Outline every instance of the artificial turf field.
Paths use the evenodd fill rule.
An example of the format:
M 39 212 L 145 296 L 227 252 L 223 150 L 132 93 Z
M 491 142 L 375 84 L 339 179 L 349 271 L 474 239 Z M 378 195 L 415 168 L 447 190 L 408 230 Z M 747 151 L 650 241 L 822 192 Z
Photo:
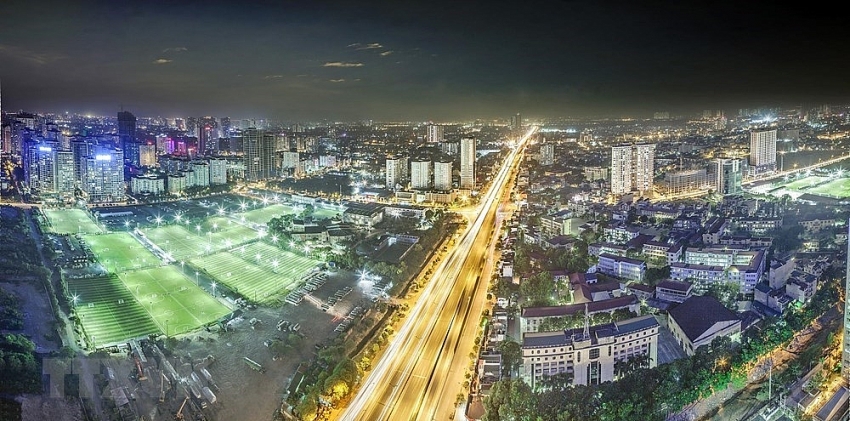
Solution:
M 229 314 L 230 310 L 185 276 L 174 265 L 128 272 L 120 275 L 93 279 L 77 279 L 67 281 L 70 293 L 77 296 L 76 311 L 81 320 L 86 332 L 97 348 L 125 342 L 129 339 L 143 337 L 153 334 L 164 334 L 173 335 L 189 332 Z
M 257 238 L 257 232 L 247 227 L 235 223 L 225 218 L 213 217 L 200 224 L 201 230 L 193 230 L 182 225 L 168 225 L 157 228 L 143 230 L 146 237 L 152 242 L 178 260 L 182 260 L 201 255 L 207 252 L 216 252 Z
M 122 343 L 133 338 L 138 338 L 162 332 L 151 318 L 146 310 L 116 276 L 91 279 L 72 279 L 67 281 L 70 294 L 78 296 L 76 311 L 90 340 L 98 347 Z
M 43 212 L 50 224 L 47 231 L 62 234 L 75 234 L 77 233 L 90 234 L 102 233 L 103 231 L 91 218 L 86 211 L 79 209 L 44 209 Z
M 815 176 L 805 177 L 806 178 L 796 180 L 786 184 L 784 188 L 791 190 L 797 191 L 801 191 L 800 189 L 819 183 L 826 180 L 826 177 Z
M 83 239 L 101 264 L 109 271 L 114 273 L 139 268 L 161 265 L 161 260 L 148 250 L 129 233 L 125 232 L 115 232 L 115 233 L 96 235 L 85 235 Z
M 189 260 L 194 266 L 201 269 L 220 282 L 247 298 L 263 304 L 271 304 L 295 288 L 299 284 L 302 277 L 316 267 L 318 261 L 303 257 L 261 242 L 257 242 L 230 250 Z
M 806 192 L 838 198 L 841 199 L 850 197 L 850 179 L 846 178 L 841 178 L 832 180 L 826 183 L 804 191 Z
M 161 331 L 169 335 L 185 333 L 212 322 L 230 313 L 229 309 L 181 273 L 181 269 L 174 266 L 164 266 L 154 268 L 123 273 L 118 276 L 126 287 L 145 308 Z

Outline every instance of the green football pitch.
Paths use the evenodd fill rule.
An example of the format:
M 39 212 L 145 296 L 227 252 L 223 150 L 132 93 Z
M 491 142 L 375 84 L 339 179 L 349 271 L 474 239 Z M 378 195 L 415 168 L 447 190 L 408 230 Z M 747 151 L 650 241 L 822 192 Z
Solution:
M 806 190 L 806 192 L 843 199 L 849 197 L 850 197 L 850 179 L 846 178 L 838 178 L 840 179 L 835 179 L 813 188 Z
M 229 309 L 181 273 L 181 269 L 174 266 L 161 267 L 123 273 L 119 277 L 129 291 L 148 312 L 151 318 L 164 334 L 171 335 L 185 333 L 212 322 L 230 313 Z
M 135 239 L 129 232 L 116 232 L 115 233 L 96 235 L 87 235 L 82 238 L 102 265 L 109 271 L 114 273 L 129 270 L 161 265 L 162 261 Z
M 801 189 L 817 184 L 826 180 L 826 177 L 814 176 L 810 176 L 787 183 L 784 187 L 787 189 L 797 191 L 801 191 Z
M 161 332 L 144 308 L 116 276 L 91 279 L 74 279 L 68 280 L 69 293 L 76 297 L 76 312 L 90 341 L 97 347 L 108 346 L 125 342 L 130 339 L 143 337 Z
M 75 297 L 76 312 L 92 344 L 97 348 L 126 342 L 130 339 L 144 337 L 154 333 L 172 335 L 186 333 L 213 322 L 230 313 L 230 309 L 214 298 L 181 273 L 180 269 L 172 265 L 142 270 L 138 270 L 96 279 L 76 279 L 68 281 L 69 292 Z
M 103 231 L 92 219 L 85 210 L 78 209 L 44 209 L 43 212 L 47 219 L 49 224 L 46 231 L 62 234 L 74 234 L 78 233 L 87 234 L 91 234 L 102 233 Z
M 302 277 L 316 267 L 318 261 L 303 257 L 277 248 L 265 243 L 258 242 L 218 253 L 189 260 L 193 265 L 248 299 L 265 304 L 271 304 L 298 286 Z
M 146 238 L 177 260 L 184 260 L 207 253 L 218 251 L 238 245 L 257 238 L 257 232 L 249 228 L 222 217 L 212 217 L 200 224 L 188 227 L 183 225 L 170 225 L 144 230 Z

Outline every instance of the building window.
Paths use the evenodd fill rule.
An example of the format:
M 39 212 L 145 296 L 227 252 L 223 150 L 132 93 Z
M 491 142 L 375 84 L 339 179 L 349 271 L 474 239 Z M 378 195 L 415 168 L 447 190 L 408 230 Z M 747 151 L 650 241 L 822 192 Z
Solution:
M 589 351 L 589 358 L 593 360 L 599 358 L 600 352 L 598 348 L 594 348 Z

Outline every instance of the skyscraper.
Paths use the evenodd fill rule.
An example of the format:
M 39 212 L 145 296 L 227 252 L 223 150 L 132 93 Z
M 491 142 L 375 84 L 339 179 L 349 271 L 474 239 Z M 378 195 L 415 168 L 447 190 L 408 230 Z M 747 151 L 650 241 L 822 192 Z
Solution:
M 475 171 L 476 149 L 475 138 L 462 138 L 460 144 L 460 188 L 465 189 L 475 189 Z
M 79 138 L 71 141 L 71 150 L 74 162 L 74 177 L 76 186 L 82 187 L 86 180 L 87 160 L 90 148 L 88 143 L 85 139 Z
M 139 147 L 139 160 L 140 166 L 147 167 L 154 167 L 157 165 L 156 160 L 156 144 L 141 144 Z
M 243 157 L 245 165 L 245 176 L 247 181 L 256 181 L 271 178 L 276 176 L 275 167 L 275 154 L 276 139 L 274 134 L 255 128 L 250 128 L 243 131 Z
M 29 139 L 24 142 L 23 148 L 22 161 L 26 185 L 31 194 L 45 195 L 52 194 L 57 192 L 57 174 L 56 155 L 58 151 L 58 144 L 55 142 L 42 142 L 37 139 Z
M 776 148 L 777 130 L 765 130 L 763 131 L 751 131 L 750 136 L 750 149 L 749 162 L 756 172 L 770 171 L 775 170 L 776 164 Z
M 522 114 L 518 113 L 517 114 L 511 117 L 511 129 L 517 131 L 521 130 L 522 128 L 522 120 L 521 115 Z
M 222 158 L 211 158 L 209 161 L 209 176 L 211 185 L 218 185 L 227 183 L 227 175 L 226 171 L 227 165 L 227 161 Z
M 544 166 L 550 166 L 554 164 L 555 160 L 554 145 L 550 143 L 543 143 L 540 148 L 540 164 Z
M 76 185 L 74 166 L 74 153 L 70 150 L 61 150 L 56 152 L 56 189 L 58 194 L 65 196 L 72 196 Z
M 407 166 L 407 159 L 395 155 L 395 157 L 386 157 L 385 168 L 386 188 L 393 190 L 395 190 L 396 186 L 403 182 L 405 172 L 403 168 Z
M 98 146 L 92 155 L 87 158 L 86 178 L 83 189 L 88 195 L 88 202 L 115 202 L 124 201 L 124 189 L 123 152 L 119 149 L 108 148 L 103 146 Z
M 434 163 L 434 189 L 441 191 L 448 191 L 452 190 L 452 161 L 447 159 L 439 160 Z
M 120 111 L 118 114 L 118 125 L 119 145 L 123 152 L 124 150 L 125 159 L 132 165 L 138 166 L 139 164 L 138 146 L 136 143 L 136 117 L 131 113 L 127 111 Z
M 218 153 L 218 133 L 216 119 L 210 116 L 199 118 L 198 125 L 198 156 L 201 156 Z
M 743 162 L 739 159 L 733 159 L 719 158 L 716 162 L 716 180 L 715 191 L 721 195 L 732 195 L 742 193 L 742 187 L 741 187 L 743 172 Z
M 444 142 L 444 127 L 440 125 L 430 124 L 427 127 L 427 135 L 426 139 L 428 143 Z
M 411 188 L 418 190 L 429 190 L 431 187 L 431 159 L 423 158 L 411 160 Z
M 642 194 L 651 192 L 653 187 L 655 144 L 639 144 L 635 145 L 621 145 L 612 147 L 611 170 L 611 192 L 616 195 L 621 195 L 636 191 Z

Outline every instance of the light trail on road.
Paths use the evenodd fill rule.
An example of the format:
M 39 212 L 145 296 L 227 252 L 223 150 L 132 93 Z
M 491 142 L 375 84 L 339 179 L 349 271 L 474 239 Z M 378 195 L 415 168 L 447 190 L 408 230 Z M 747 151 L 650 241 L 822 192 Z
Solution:
M 498 207 L 510 189 L 506 189 L 512 179 L 527 142 L 538 128 L 532 127 L 518 141 L 516 146 L 506 158 L 479 208 L 478 213 L 448 257 L 440 263 L 401 327 L 382 356 L 364 380 L 361 387 L 339 419 L 344 420 L 438 420 L 449 419 L 455 408 L 454 401 L 463 380 L 462 374 L 469 365 L 469 355 L 464 351 L 472 349 L 489 280 L 484 274 L 484 265 L 490 255 L 487 251 L 494 235 L 498 235 L 496 224 Z

